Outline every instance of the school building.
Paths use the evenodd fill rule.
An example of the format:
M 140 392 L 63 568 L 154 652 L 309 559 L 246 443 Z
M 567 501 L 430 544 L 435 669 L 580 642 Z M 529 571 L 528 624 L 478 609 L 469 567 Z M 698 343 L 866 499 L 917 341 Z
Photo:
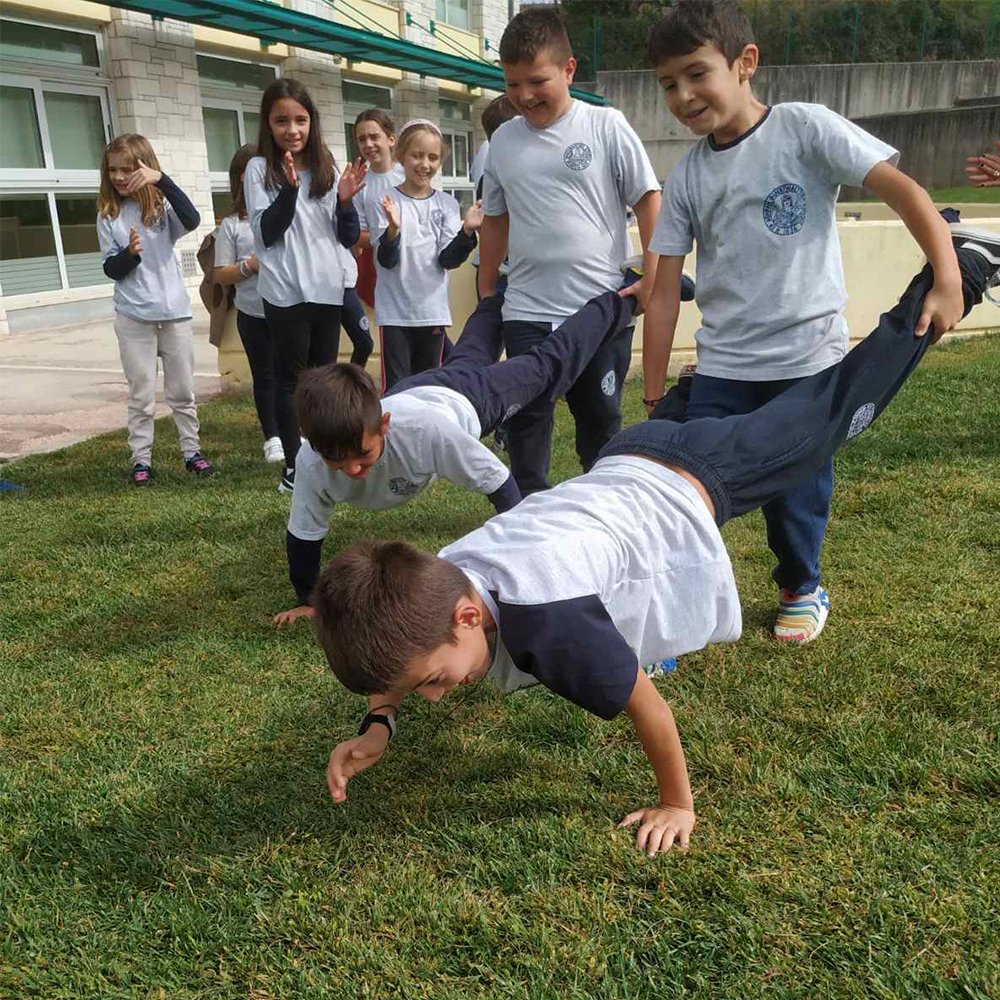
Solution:
M 129 0 L 113 6 L 76 0 L 25 0 L 0 7 L 0 336 L 111 317 L 111 282 L 103 274 L 95 227 L 100 155 L 113 134 L 137 131 L 150 139 L 163 167 L 190 196 L 203 217 L 202 228 L 178 244 L 184 274 L 197 284 L 197 246 L 229 206 L 228 165 L 234 150 L 257 137 L 261 91 L 277 76 L 295 76 L 308 87 L 320 111 L 324 137 L 340 164 L 355 154 L 350 128 L 358 111 L 374 106 L 386 109 L 398 123 L 420 115 L 440 122 L 451 150 L 439 184 L 467 205 L 474 196 L 467 168 L 482 136 L 479 119 L 483 106 L 502 89 L 502 75 L 496 63 L 500 35 L 517 8 L 516 0 L 190 0 Z

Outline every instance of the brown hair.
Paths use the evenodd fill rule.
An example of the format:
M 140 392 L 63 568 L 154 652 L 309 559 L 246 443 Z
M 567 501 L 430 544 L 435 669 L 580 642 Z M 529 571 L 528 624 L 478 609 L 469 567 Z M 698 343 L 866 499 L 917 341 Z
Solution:
M 394 151 L 394 157 L 397 162 L 401 162 L 406 151 L 414 140 L 421 134 L 429 134 L 434 136 L 439 140 L 441 151 L 441 163 L 443 164 L 449 154 L 449 149 L 440 130 L 429 122 L 417 121 L 412 124 L 405 125 L 399 134 Z
M 552 8 L 530 7 L 519 12 L 509 23 L 503 33 L 499 47 L 500 60 L 502 64 L 530 63 L 543 51 L 548 49 L 554 62 L 562 64 L 572 58 L 572 50 L 566 29 L 558 12 Z
M 427 655 L 445 643 L 455 644 L 453 612 L 459 598 L 472 595 L 470 582 L 456 565 L 402 541 L 368 541 L 347 548 L 322 572 L 313 595 L 317 635 L 332 671 L 349 690 L 360 695 L 383 693 L 402 677 L 415 657 Z
M 519 113 L 506 95 L 501 95 L 490 102 L 482 112 L 481 121 L 487 139 L 491 139 L 496 130 L 507 121 L 517 117 Z
M 124 199 L 111 184 L 109 169 L 109 156 L 121 154 L 128 157 L 133 170 L 138 168 L 138 161 L 155 170 L 161 170 L 158 159 L 148 139 L 138 134 L 124 134 L 115 138 L 105 147 L 100 164 L 100 184 L 97 202 L 97 212 L 100 217 L 117 218 Z M 143 225 L 150 229 L 164 218 L 164 196 L 158 188 L 151 184 L 147 184 L 129 196 L 136 201 L 140 209 Z
M 293 99 L 305 108 L 310 118 L 309 136 L 304 151 L 311 177 L 309 194 L 311 198 L 321 198 L 329 192 L 334 185 L 336 165 L 333 155 L 322 141 L 319 112 L 304 85 L 292 78 L 279 78 L 267 87 L 263 94 L 261 103 L 258 145 L 258 155 L 264 157 L 266 164 L 265 184 L 269 188 L 280 188 L 286 181 L 283 165 L 284 152 L 275 142 L 269 123 L 269 114 L 274 104 L 281 99 Z
M 364 433 L 378 433 L 382 416 L 378 393 L 370 376 L 359 365 L 336 363 L 304 371 L 300 374 L 294 396 L 300 428 L 314 450 L 327 459 L 338 461 L 361 453 Z
M 358 126 L 367 121 L 371 121 L 377 124 L 388 137 L 395 137 L 395 126 L 393 121 L 389 114 L 384 110 L 380 108 L 370 108 L 359 113 L 356 118 L 354 124 L 355 133 Z
M 236 151 L 232 159 L 229 168 L 229 179 L 231 196 L 232 200 L 227 215 L 236 215 L 242 219 L 247 217 L 247 210 L 243 182 L 243 175 L 250 159 L 257 155 L 257 148 L 252 144 L 246 144 Z
M 683 0 L 670 8 L 651 31 L 648 46 L 648 57 L 654 68 L 669 58 L 686 55 L 707 44 L 713 45 L 724 55 L 730 68 L 747 45 L 755 42 L 752 25 L 747 17 L 733 0 Z

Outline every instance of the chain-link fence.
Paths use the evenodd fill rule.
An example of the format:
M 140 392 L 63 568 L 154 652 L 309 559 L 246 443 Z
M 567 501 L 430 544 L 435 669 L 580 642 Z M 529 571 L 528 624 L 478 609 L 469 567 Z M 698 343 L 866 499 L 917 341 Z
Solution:
M 1000 0 L 740 0 L 753 25 L 763 64 L 775 65 L 866 62 L 902 62 L 932 60 L 972 60 L 1000 58 Z M 565 0 L 563 10 L 579 65 L 578 80 L 594 80 L 598 71 L 647 69 L 646 47 L 649 31 L 670 4 L 665 2 L 595 3 Z

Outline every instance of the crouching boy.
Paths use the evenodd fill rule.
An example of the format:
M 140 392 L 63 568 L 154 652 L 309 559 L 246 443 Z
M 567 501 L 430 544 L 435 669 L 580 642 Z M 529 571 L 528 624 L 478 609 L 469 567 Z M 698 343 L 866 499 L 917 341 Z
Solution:
M 501 515 L 432 556 L 404 542 L 363 542 L 342 553 L 323 573 L 316 590 L 318 635 L 332 669 L 348 689 L 371 698 L 358 736 L 339 744 L 329 757 L 328 784 L 335 803 L 345 801 L 347 781 L 384 754 L 403 698 L 411 692 L 432 700 L 488 674 L 507 691 L 538 683 L 604 719 L 627 712 L 653 768 L 658 786 L 657 804 L 628 814 L 621 825 L 640 824 L 635 846 L 651 855 L 688 842 L 696 821 L 685 760 L 671 710 L 638 666 L 739 637 L 742 617 L 732 567 L 718 527 L 728 520 L 755 508 L 828 462 L 840 445 L 868 428 L 918 363 L 931 339 L 915 333 L 934 276 L 928 265 L 870 336 L 839 363 L 800 381 L 757 410 L 744 415 L 679 421 L 658 418 L 668 407 L 613 437 L 590 472 L 523 501 L 516 512 Z M 1000 267 L 1000 238 L 954 229 L 966 312 L 978 302 Z

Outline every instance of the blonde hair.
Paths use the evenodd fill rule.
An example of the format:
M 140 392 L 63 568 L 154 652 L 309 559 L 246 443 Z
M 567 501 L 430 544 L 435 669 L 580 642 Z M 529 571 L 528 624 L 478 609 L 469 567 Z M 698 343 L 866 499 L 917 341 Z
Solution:
M 159 161 L 148 139 L 138 134 L 125 134 L 115 138 L 106 146 L 102 156 L 100 168 L 100 185 L 97 203 L 97 210 L 100 217 L 117 218 L 124 199 L 111 184 L 108 159 L 110 155 L 125 155 L 133 170 L 137 168 L 140 160 L 147 166 L 155 170 L 160 170 Z M 146 185 L 130 195 L 139 205 L 143 225 L 150 229 L 164 218 L 164 195 L 152 184 Z
M 399 132 L 396 145 L 393 152 L 396 161 L 400 162 L 411 144 L 419 135 L 428 134 L 435 136 L 440 143 L 441 155 L 441 163 L 445 161 L 450 151 L 438 126 L 429 120 L 423 119 L 415 119 L 406 123 Z

